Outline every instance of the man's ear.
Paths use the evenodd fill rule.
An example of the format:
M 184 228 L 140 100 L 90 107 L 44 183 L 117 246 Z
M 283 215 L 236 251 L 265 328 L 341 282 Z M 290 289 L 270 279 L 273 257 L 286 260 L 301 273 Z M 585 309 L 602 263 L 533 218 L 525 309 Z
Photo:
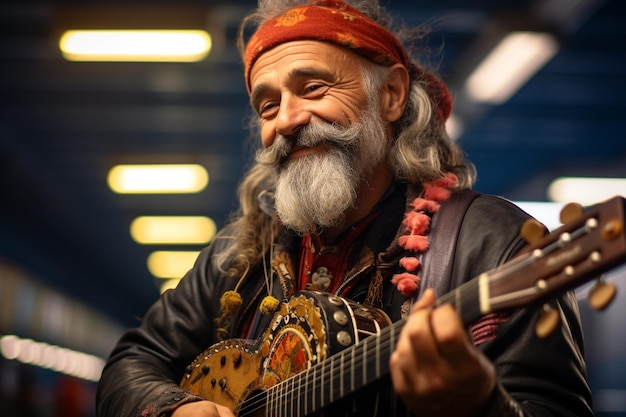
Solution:
M 380 109 L 383 120 L 390 122 L 395 122 L 402 116 L 408 99 L 408 95 L 410 80 L 408 70 L 403 65 L 398 63 L 390 67 L 391 71 L 387 79 L 383 85 L 380 92 Z

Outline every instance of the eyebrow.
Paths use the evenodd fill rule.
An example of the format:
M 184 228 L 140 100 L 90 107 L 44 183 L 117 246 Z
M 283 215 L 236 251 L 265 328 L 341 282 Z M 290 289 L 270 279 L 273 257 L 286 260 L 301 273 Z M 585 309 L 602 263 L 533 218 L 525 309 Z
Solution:
M 250 102 L 253 109 L 258 112 L 258 104 L 262 97 L 267 91 L 271 91 L 272 87 L 267 83 L 262 83 L 255 87 L 252 91 L 250 95 Z
M 332 81 L 335 79 L 335 75 L 331 71 L 324 69 L 308 67 L 304 67 L 300 68 L 296 68 L 289 72 L 287 76 L 288 80 L 293 80 L 301 78 L 309 78 L 316 77 L 328 81 Z M 257 104 L 266 93 L 275 89 L 268 83 L 262 83 L 256 86 L 255 86 L 250 95 L 250 102 L 255 111 L 257 108 Z

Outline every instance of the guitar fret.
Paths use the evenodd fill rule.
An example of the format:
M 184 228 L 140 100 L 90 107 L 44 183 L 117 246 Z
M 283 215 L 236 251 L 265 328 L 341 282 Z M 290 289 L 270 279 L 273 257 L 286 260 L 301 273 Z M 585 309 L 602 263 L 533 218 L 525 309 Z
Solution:
M 365 384 L 367 380 L 367 368 L 368 368 L 361 360 L 362 372 L 362 380 L 363 384 Z M 367 358 L 368 357 L 367 352 L 367 343 L 368 345 L 367 339 L 366 339 L 363 344 L 363 358 Z
M 322 383 L 320 385 L 320 401 L 321 405 L 324 405 L 324 391 L 325 385 L 326 384 Z M 324 360 L 321 364 L 321 381 L 324 381 L 325 372 L 324 371 L 325 362 Z
M 303 382 L 303 378 L 305 378 L 306 370 L 296 375 L 291 378 L 293 380 L 292 385 L 293 386 L 292 390 L 294 398 L 293 403 L 294 401 L 293 407 L 295 410 L 295 415 L 299 416 L 304 414 L 303 413 L 301 399 L 301 394 Z
M 280 389 L 280 385 L 277 385 L 273 392 L 274 398 L 273 403 L 274 401 L 274 410 L 275 410 L 273 415 L 276 417 L 280 417 L 281 413 L 280 393 L 279 394 Z
M 306 393 L 308 393 L 308 389 L 310 385 L 308 381 L 309 381 L 310 377 L 310 372 L 310 368 L 306 370 L 305 374 L 305 387 L 307 388 Z M 306 415 L 310 412 L 307 401 L 309 397 L 309 395 L 304 395 L 304 414 Z
M 284 384 L 279 384 L 275 387 L 277 387 L 275 391 L 275 416 L 278 417 L 282 417 L 283 415 L 283 411 L 282 409 L 283 405 L 281 392 Z
M 324 398 L 326 402 L 323 402 L 323 405 L 331 404 L 333 400 L 333 395 L 332 391 L 333 387 L 333 371 L 332 362 L 328 361 L 324 361 L 325 365 L 325 370 L 322 374 L 322 381 L 326 381 L 323 383 L 324 391 Z
M 290 381 L 286 381 L 286 383 L 282 384 L 278 384 L 281 386 L 280 387 L 278 391 L 279 417 L 285 417 L 288 415 L 287 412 L 288 401 L 286 401 L 286 398 L 285 389 L 289 382 Z
M 275 402 L 274 397 L 276 389 L 275 387 L 272 387 L 268 389 L 269 393 L 268 392 L 267 408 L 269 417 L 270 416 L 274 416 L 276 415 L 274 411 Z
M 331 394 L 331 404 L 341 398 L 343 391 L 343 353 L 339 360 L 339 372 L 334 372 L 331 378 L 332 387 Z M 336 365 L 335 360 L 337 355 L 333 355 L 331 358 L 332 364 L 331 369 L 336 369 L 337 363 Z
M 286 411 L 287 401 L 285 401 L 284 392 L 285 386 L 288 384 L 279 384 L 280 386 L 278 393 L 279 413 L 279 417 L 286 417 L 287 415 Z
M 340 370 L 340 398 L 343 398 L 344 394 L 344 352 L 346 351 L 342 351 L 340 357 L 341 355 Z
M 307 387 L 308 385 L 307 394 L 307 408 L 308 412 L 313 412 L 311 411 L 315 410 L 313 400 L 313 394 L 311 391 L 311 386 L 312 376 L 311 376 L 313 372 L 309 372 L 309 374 L 307 380 Z M 314 372 L 315 369 L 310 370 Z
M 314 411 L 317 407 L 316 408 L 317 403 L 315 401 L 315 391 L 317 388 L 316 386 L 317 376 L 315 373 L 315 372 L 317 369 L 317 367 L 313 367 L 313 384 L 311 389 L 313 397 L 312 399 L 313 409 Z
M 355 365 L 355 356 L 353 353 L 351 356 L 350 364 L 351 362 L 350 371 L 350 381 L 351 391 L 354 392 L 355 388 L 355 371 L 354 373 Z
M 307 386 L 306 385 L 302 383 L 302 377 L 301 379 L 299 374 L 298 376 L 298 395 L 297 393 L 298 399 L 298 415 L 302 415 L 302 404 L 300 403 L 300 399 L 302 396 L 302 392 L 301 394 L 302 388 L 303 386 Z
M 334 390 L 335 392 L 334 380 L 336 379 L 331 377 L 330 379 L 331 381 L 331 390 L 330 388 L 331 396 L 331 403 L 335 401 Z M 331 369 L 334 369 L 334 355 L 331 359 Z
M 279 384 L 279 389 L 277 390 L 278 400 L 279 407 L 278 408 L 279 413 L 278 417 L 281 417 L 286 416 L 285 408 L 286 406 L 286 401 L 284 401 L 284 395 L 283 391 L 286 384 Z
M 289 389 L 290 397 L 292 398 L 287 402 L 290 404 L 290 408 L 291 412 L 286 415 L 294 416 L 298 416 L 299 414 L 295 408 L 296 402 L 294 397 L 294 393 L 295 383 L 294 385 L 295 378 L 290 378 L 291 382 L 291 389 Z
M 287 384 L 279 384 L 282 386 L 280 395 L 282 406 L 282 417 L 287 417 L 289 414 L 289 410 L 288 408 L 290 403 L 289 398 L 289 393 L 284 391 L 287 391 L 287 385 L 289 385 L 288 381 Z
M 280 386 L 276 386 L 278 387 L 274 390 L 274 403 L 275 415 L 276 417 L 280 417 L 281 413 L 280 388 Z
M 287 388 L 290 383 L 290 380 L 286 380 L 286 384 L 281 384 L 281 397 L 280 395 L 281 401 L 281 417 L 285 417 L 289 415 L 288 413 L 289 401 L 288 397 L 289 393 Z
M 281 384 L 281 406 L 282 404 L 281 411 L 281 417 L 290 415 L 288 413 L 289 401 L 288 397 L 289 393 L 287 388 L 290 383 L 290 380 L 287 380 L 285 384 Z

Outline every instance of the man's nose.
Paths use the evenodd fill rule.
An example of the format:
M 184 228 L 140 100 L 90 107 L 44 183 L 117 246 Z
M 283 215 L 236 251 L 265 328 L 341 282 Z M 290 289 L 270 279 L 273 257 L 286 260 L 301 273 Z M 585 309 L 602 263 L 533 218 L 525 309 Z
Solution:
M 276 132 L 285 136 L 294 136 L 299 130 L 310 122 L 311 116 L 310 111 L 306 109 L 306 101 L 290 94 L 285 94 L 281 99 L 281 101 L 276 123 Z

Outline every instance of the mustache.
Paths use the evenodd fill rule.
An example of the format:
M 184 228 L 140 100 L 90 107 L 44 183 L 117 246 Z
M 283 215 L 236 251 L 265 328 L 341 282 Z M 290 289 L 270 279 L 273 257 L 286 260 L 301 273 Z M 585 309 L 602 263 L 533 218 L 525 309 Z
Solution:
M 312 123 L 301 128 L 297 134 L 288 136 L 277 133 L 275 140 L 270 147 L 258 150 L 255 157 L 258 164 L 269 166 L 278 167 L 286 160 L 294 146 L 313 147 L 322 144 L 327 144 L 337 148 L 348 150 L 355 146 L 356 142 L 362 131 L 361 127 L 359 123 L 354 123 L 349 126 L 342 126 L 335 123 Z

